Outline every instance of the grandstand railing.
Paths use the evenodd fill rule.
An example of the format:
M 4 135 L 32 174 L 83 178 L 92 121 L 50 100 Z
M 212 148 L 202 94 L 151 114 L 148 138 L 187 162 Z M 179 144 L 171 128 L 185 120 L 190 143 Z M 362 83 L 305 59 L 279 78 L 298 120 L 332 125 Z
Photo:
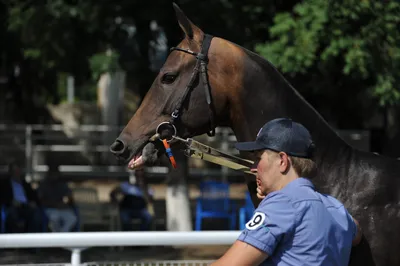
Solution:
M 106 157 L 111 155 L 109 151 L 109 143 L 105 143 L 105 139 L 102 134 L 110 132 L 118 134 L 124 128 L 120 127 L 112 127 L 104 125 L 81 125 L 77 127 L 70 127 L 62 125 L 8 125 L 0 124 L 0 149 L 5 153 L 15 153 L 19 151 L 19 156 L 22 156 L 25 163 L 25 171 L 27 180 L 32 180 L 36 174 L 41 174 L 48 171 L 48 165 L 43 163 L 35 163 L 35 155 L 41 152 L 68 153 L 76 153 L 93 152 Z M 119 165 L 112 158 L 102 165 L 93 165 L 85 163 L 77 164 L 72 165 L 61 161 L 59 167 L 60 172 L 76 176 L 99 175 L 97 176 L 107 175 L 107 177 L 126 175 L 128 172 L 126 167 Z M 237 153 L 233 147 L 234 142 L 236 139 L 229 128 L 217 128 L 215 138 L 203 137 L 203 141 L 219 149 L 233 153 Z M 221 175 L 221 169 L 189 169 L 189 174 L 194 175 Z M 157 166 L 147 168 L 148 174 L 165 176 L 168 172 L 168 167 Z M 222 175 L 241 175 L 241 173 L 235 171 L 222 168 Z M 0 162 L 0 171 L 5 171 L 6 167 L 6 162 Z M 89 144 L 75 144 L 72 142 L 81 142 L 88 140 Z M 67 136 L 66 132 L 73 135 L 75 137 Z M 41 131 L 41 135 L 36 133 Z
M 25 162 L 25 169 L 27 180 L 32 180 L 35 174 L 42 174 L 48 170 L 48 165 L 41 163 L 35 163 L 35 156 L 41 152 L 70 153 L 84 153 L 90 152 L 104 157 L 106 162 L 100 165 L 96 165 L 85 163 L 71 165 L 61 161 L 59 170 L 64 173 L 70 174 L 74 176 L 96 175 L 100 177 L 105 174 L 107 177 L 114 176 L 123 176 L 128 174 L 126 167 L 117 165 L 115 160 L 110 156 L 108 139 L 110 135 L 105 138 L 105 134 L 115 134 L 115 138 L 124 127 L 114 127 L 103 125 L 89 125 L 69 126 L 57 124 L 58 125 L 8 125 L 0 124 L 0 152 L 13 154 L 19 151 Z M 196 137 L 203 142 L 213 147 L 232 154 L 239 155 L 234 146 L 236 138 L 231 129 L 226 127 L 217 127 L 215 137 L 209 137 L 205 135 Z M 339 130 L 336 132 L 346 141 L 357 148 L 364 150 L 369 150 L 370 132 L 365 130 L 355 130 L 351 131 Z M 189 175 L 202 176 L 207 175 L 220 176 L 224 179 L 227 175 L 235 176 L 239 176 L 243 173 L 222 167 L 214 169 L 189 169 Z M 168 167 L 148 167 L 149 174 L 165 176 L 168 172 Z M 5 163 L 0 163 L 0 171 L 5 171 Z M 82 144 L 74 144 L 74 142 L 79 142 Z

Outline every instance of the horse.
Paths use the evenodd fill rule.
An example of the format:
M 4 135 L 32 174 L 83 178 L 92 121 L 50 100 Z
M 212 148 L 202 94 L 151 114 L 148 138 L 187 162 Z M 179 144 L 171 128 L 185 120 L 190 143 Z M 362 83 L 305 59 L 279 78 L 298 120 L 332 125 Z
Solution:
M 400 162 L 395 159 L 355 149 L 342 140 L 318 112 L 308 103 L 271 63 L 255 53 L 225 39 L 206 34 L 190 20 L 178 6 L 173 4 L 179 25 L 185 36 L 177 46 L 173 48 L 138 109 L 109 149 L 118 159 L 132 167 L 136 164 L 150 164 L 162 154 L 161 148 L 154 144 L 152 137 L 157 132 L 164 137 L 176 134 L 184 139 L 206 133 L 212 136 L 216 126 L 226 126 L 232 129 L 238 141 L 253 141 L 259 130 L 267 121 L 280 117 L 287 117 L 307 127 L 316 143 L 315 158 L 318 168 L 318 176 L 313 179 L 316 188 L 323 193 L 329 194 L 339 199 L 359 222 L 364 232 L 365 240 L 363 245 L 352 249 L 349 265 L 400 265 L 400 254 L 397 250 L 400 246 Z M 256 186 L 254 178 L 246 176 L 246 183 L 256 206 Z M 252 159 L 252 153 L 241 153 L 242 157 Z M 171 147 L 175 145 L 171 140 Z

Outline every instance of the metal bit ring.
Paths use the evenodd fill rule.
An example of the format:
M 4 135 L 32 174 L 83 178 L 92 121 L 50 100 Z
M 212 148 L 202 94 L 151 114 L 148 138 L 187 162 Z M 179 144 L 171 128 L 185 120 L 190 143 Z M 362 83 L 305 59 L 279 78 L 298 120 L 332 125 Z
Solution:
M 162 140 L 161 137 L 161 132 L 162 128 L 160 128 L 164 125 L 168 125 L 172 127 L 173 129 L 173 131 L 171 135 L 167 140 L 167 142 L 169 142 L 173 140 L 173 139 L 177 134 L 177 130 L 176 128 L 172 123 L 168 122 L 163 122 L 159 124 L 156 129 L 156 134 L 158 134 L 158 138 L 161 140 Z

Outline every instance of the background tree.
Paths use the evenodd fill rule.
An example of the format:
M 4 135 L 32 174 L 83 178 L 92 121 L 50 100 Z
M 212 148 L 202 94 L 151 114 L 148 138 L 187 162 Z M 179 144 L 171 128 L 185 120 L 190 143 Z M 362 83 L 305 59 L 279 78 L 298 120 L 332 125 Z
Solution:
M 398 70 L 400 66 L 400 3 L 396 1 L 335 1 L 311 0 L 299 3 L 295 5 L 292 12 L 284 12 L 276 14 L 274 18 L 274 24 L 269 30 L 271 41 L 256 45 L 256 51 L 269 60 L 283 72 L 301 92 L 309 96 L 313 105 L 340 128 L 365 128 L 366 122 L 379 110 L 384 111 L 384 115 L 397 113 L 392 111 L 397 108 L 400 97 L 399 85 L 400 77 Z M 397 130 L 396 126 L 391 122 L 395 119 L 386 119 L 386 130 L 390 131 Z

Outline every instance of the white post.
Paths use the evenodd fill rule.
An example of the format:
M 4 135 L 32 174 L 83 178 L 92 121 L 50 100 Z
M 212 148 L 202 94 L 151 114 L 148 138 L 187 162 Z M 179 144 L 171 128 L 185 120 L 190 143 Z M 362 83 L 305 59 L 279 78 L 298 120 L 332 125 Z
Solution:
M 68 76 L 67 79 L 67 95 L 68 103 L 73 103 L 74 101 L 74 89 L 75 91 L 74 84 L 74 77 L 72 76 Z
M 25 134 L 25 158 L 26 160 L 25 165 L 26 169 L 25 174 L 25 180 L 29 182 L 32 181 L 33 176 L 32 175 L 32 152 L 33 154 L 32 147 L 32 127 L 31 125 L 27 125 L 26 127 Z
M 81 264 L 81 251 L 85 250 L 87 248 L 72 248 L 71 251 L 71 266 L 80 266 Z
M 181 153 L 176 153 L 175 158 L 178 164 L 179 165 L 177 169 L 173 169 L 169 171 L 168 176 L 169 181 L 167 185 L 166 196 L 166 204 L 167 226 L 167 231 L 193 231 L 192 225 L 188 186 L 186 179 L 188 175 L 188 158 Z

